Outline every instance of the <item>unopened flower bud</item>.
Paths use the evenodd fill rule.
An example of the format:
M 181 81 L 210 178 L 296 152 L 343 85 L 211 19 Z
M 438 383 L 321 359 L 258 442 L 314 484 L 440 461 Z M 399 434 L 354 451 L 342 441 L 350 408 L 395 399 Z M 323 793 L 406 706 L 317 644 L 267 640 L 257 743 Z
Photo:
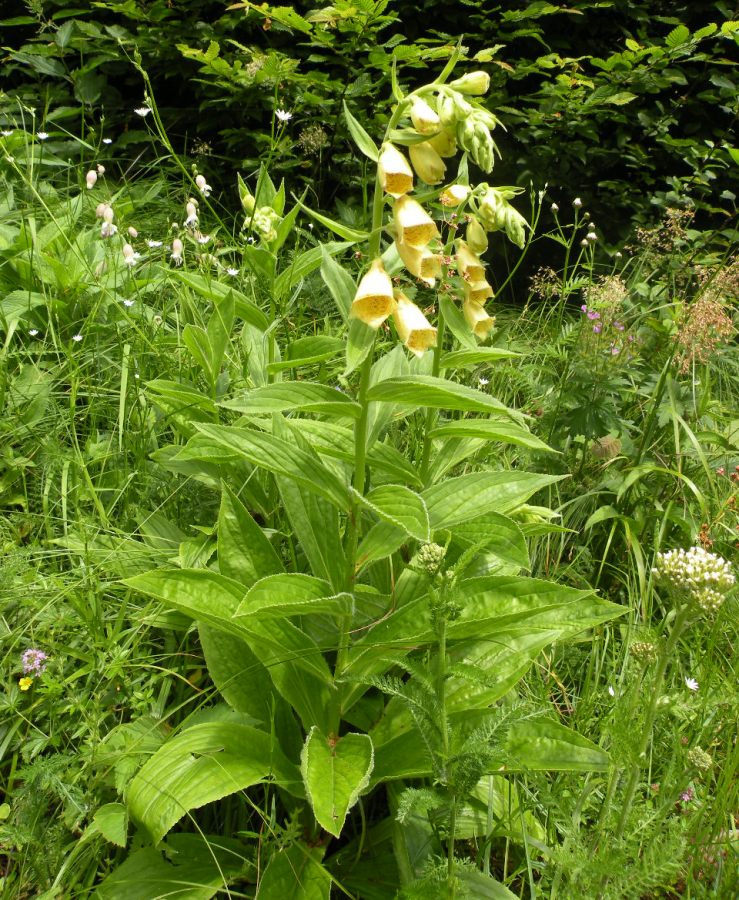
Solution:
M 490 82 L 490 76 L 484 71 L 478 70 L 466 74 L 450 83 L 450 87 L 465 94 L 478 96 L 483 95 L 489 90 Z
M 97 172 L 93 170 L 89 170 L 86 175 L 86 186 L 88 190 L 93 189 L 97 181 L 98 177 Z
M 428 185 L 436 185 L 443 180 L 446 170 L 446 165 L 438 153 L 428 141 L 411 145 L 409 152 L 413 168 L 418 176 Z
M 434 543 L 424 544 L 419 550 L 416 559 L 420 568 L 424 569 L 429 576 L 433 577 L 439 572 L 446 554 L 445 548 L 438 544 Z
M 419 97 L 414 97 L 411 104 L 410 117 L 414 127 L 419 134 L 429 135 L 437 133 L 441 128 L 441 121 L 439 116 L 435 110 L 423 99 Z
M 444 129 L 437 134 L 429 138 L 428 142 L 437 152 L 443 158 L 450 158 L 456 155 L 457 150 L 457 146 L 455 134 L 449 130 Z
M 582 200 L 578 197 L 576 197 L 573 201 L 573 206 L 577 209 L 581 208 L 582 206 Z
M 138 236 L 138 231 L 132 226 L 130 226 L 127 230 L 128 235 L 133 238 L 137 238 Z
M 488 248 L 488 240 L 486 231 L 476 217 L 471 217 L 468 223 L 465 235 L 467 245 L 474 254 L 484 254 Z

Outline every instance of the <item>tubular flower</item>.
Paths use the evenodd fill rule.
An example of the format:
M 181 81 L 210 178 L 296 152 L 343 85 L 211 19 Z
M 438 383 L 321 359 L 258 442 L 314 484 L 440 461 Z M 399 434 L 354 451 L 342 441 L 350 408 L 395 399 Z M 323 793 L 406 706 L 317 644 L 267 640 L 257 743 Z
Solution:
M 409 351 L 420 357 L 431 347 L 437 346 L 437 329 L 430 324 L 421 310 L 400 291 L 395 291 L 395 297 L 397 305 L 393 315 L 395 326 L 399 337 Z
M 438 230 L 433 220 L 418 202 L 406 196 L 402 196 L 394 203 L 394 217 L 397 242 L 406 244 L 417 249 L 425 248 L 431 239 L 438 236 Z
M 416 173 L 426 184 L 433 185 L 439 184 L 443 179 L 446 172 L 446 165 L 436 149 L 428 141 L 411 145 L 409 152 L 412 165 Z
M 441 128 L 441 121 L 439 116 L 436 112 L 426 101 L 419 97 L 414 97 L 411 104 L 410 116 L 413 126 L 419 134 L 430 135 L 437 133 Z
M 493 297 L 494 293 L 491 286 L 486 280 L 482 280 L 471 282 L 465 282 L 464 289 L 465 299 L 478 304 L 483 304 L 489 298 Z
M 442 191 L 439 199 L 443 206 L 454 207 L 459 205 L 467 199 L 471 192 L 471 188 L 468 185 L 454 184 Z
M 384 269 L 382 260 L 378 258 L 373 261 L 368 272 L 361 279 L 351 307 L 350 317 L 358 319 L 373 329 L 377 329 L 388 317 L 395 310 L 396 304 L 393 294 L 392 282 Z
M 401 242 L 395 242 L 398 253 L 408 271 L 421 280 L 430 288 L 434 287 L 436 278 L 441 276 L 441 255 L 433 253 L 426 248 L 415 248 Z
M 484 307 L 480 304 L 466 298 L 463 305 L 463 312 L 466 321 L 475 336 L 482 340 L 486 338 L 492 330 L 495 324 L 495 318 L 488 315 Z
M 477 218 L 472 217 L 468 223 L 465 236 L 467 244 L 471 251 L 477 254 L 483 254 L 488 248 L 488 241 L 487 234 Z
M 484 265 L 476 253 L 473 252 L 465 241 L 461 240 L 457 242 L 457 250 L 456 257 L 458 270 L 464 279 L 469 282 L 477 282 L 485 280 L 485 270 Z
M 176 238 L 172 241 L 171 250 L 171 259 L 176 266 L 182 265 L 183 260 L 182 256 L 184 247 L 183 248 L 183 243 L 180 239 Z
M 429 138 L 427 143 L 434 148 L 441 157 L 446 158 L 450 158 L 456 155 L 457 151 L 457 147 L 455 134 L 449 130 L 444 129 L 437 134 Z
M 378 172 L 383 190 L 395 198 L 400 197 L 413 189 L 413 172 L 405 156 L 391 143 L 387 143 L 382 146 L 378 161 Z

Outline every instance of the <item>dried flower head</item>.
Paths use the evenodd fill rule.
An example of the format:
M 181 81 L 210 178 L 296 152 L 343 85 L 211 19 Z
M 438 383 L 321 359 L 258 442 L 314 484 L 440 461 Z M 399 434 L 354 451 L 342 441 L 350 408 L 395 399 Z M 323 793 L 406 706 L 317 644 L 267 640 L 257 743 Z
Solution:
M 679 348 L 675 358 L 681 374 L 686 374 L 695 363 L 706 364 L 717 351 L 719 345 L 727 342 L 733 334 L 735 329 L 722 301 L 713 291 L 707 291 L 691 304 L 684 315 L 676 339 Z
M 313 124 L 303 129 L 299 134 L 297 142 L 303 152 L 307 155 L 317 155 L 329 142 L 328 134 L 320 124 Z

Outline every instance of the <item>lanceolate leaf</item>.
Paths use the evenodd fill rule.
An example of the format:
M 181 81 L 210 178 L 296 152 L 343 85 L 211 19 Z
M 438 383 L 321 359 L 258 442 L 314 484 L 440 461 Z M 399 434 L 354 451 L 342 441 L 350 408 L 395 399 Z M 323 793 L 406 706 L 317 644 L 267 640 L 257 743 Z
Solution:
M 335 615 L 346 615 L 352 613 L 353 597 L 346 593 L 334 594 L 328 582 L 302 573 L 286 573 L 266 577 L 254 584 L 236 610 L 236 617 L 248 616 L 265 618 L 324 613 Z
M 468 521 L 489 512 L 510 513 L 538 491 L 564 477 L 511 470 L 495 472 L 479 472 L 452 478 L 429 488 L 422 493 L 429 511 L 432 529 L 450 528 L 459 523 Z
M 458 368 L 496 361 L 500 359 L 520 358 L 520 354 L 515 351 L 497 347 L 479 347 L 475 349 L 462 350 L 447 352 L 441 356 L 441 368 Z
M 128 790 L 128 804 L 132 816 L 147 832 L 153 843 L 158 843 L 177 821 L 189 811 L 273 777 L 278 784 L 297 796 L 301 796 L 302 788 L 298 771 L 285 757 L 270 735 L 249 726 L 218 722 L 192 726 L 169 741 L 146 762 L 133 779 Z
M 301 757 L 301 769 L 307 794 L 317 821 L 323 828 L 336 837 L 341 834 L 348 811 L 356 802 L 368 783 L 374 763 L 374 756 L 371 738 L 365 734 L 346 734 L 339 738 L 335 736 L 327 737 L 316 728 L 312 728 L 307 738 Z
M 379 382 L 371 387 L 367 396 L 370 401 L 390 402 L 407 406 L 442 408 L 473 412 L 494 412 L 505 413 L 516 419 L 520 418 L 519 414 L 509 409 L 498 400 L 483 392 L 448 380 L 428 375 L 420 375 L 416 374 L 391 378 Z
M 444 423 L 433 429 L 430 436 L 434 438 L 447 438 L 456 437 L 479 438 L 491 441 L 511 444 L 546 452 L 556 452 L 540 439 L 524 428 L 509 421 L 478 419 L 463 419 Z
M 282 571 L 284 567 L 278 555 L 260 527 L 254 520 L 242 503 L 227 485 L 223 483 L 218 522 L 218 561 L 220 573 L 239 582 L 248 587 L 261 578 Z
M 387 523 L 400 529 L 420 541 L 426 542 L 430 540 L 429 515 L 423 498 L 408 488 L 400 485 L 383 485 L 372 490 L 365 497 L 355 493 L 360 502 Z
M 168 275 L 176 278 L 204 298 L 216 303 L 224 299 L 229 294 L 233 295 L 235 314 L 262 331 L 267 330 L 269 323 L 266 316 L 242 293 L 215 280 L 193 272 L 175 269 L 168 270 Z
M 326 385 L 300 381 L 284 381 L 264 386 L 239 395 L 221 404 L 226 408 L 238 410 L 248 415 L 268 415 L 275 412 L 294 411 L 330 414 L 357 418 L 361 412 L 361 407 L 349 397 L 341 391 Z
M 347 486 L 332 472 L 322 465 L 317 455 L 271 434 L 251 429 L 245 429 L 228 426 L 207 425 L 199 424 L 198 429 L 209 438 L 229 450 L 240 454 L 250 462 L 276 474 L 286 476 L 324 497 L 340 508 L 345 509 L 349 506 Z
M 350 133 L 355 142 L 364 155 L 372 161 L 376 163 L 379 157 L 379 151 L 373 140 L 351 113 L 345 101 L 343 104 L 344 113 Z

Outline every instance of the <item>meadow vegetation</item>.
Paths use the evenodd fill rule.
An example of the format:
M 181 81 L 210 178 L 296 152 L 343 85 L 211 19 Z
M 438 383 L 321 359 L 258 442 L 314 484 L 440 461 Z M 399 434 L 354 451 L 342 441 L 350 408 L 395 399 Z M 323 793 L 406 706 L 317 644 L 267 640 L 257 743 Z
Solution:
M 1 22 L 7 77 L 0 99 L 0 784 L 0 885 L 7 898 L 309 898 L 730 898 L 739 894 L 738 685 L 739 411 L 736 87 L 738 24 L 728 4 L 576 2 L 571 10 L 544 3 L 443 0 L 406 5 L 383 0 L 308 4 L 100 2 L 87 12 L 57 0 L 29 0 Z

